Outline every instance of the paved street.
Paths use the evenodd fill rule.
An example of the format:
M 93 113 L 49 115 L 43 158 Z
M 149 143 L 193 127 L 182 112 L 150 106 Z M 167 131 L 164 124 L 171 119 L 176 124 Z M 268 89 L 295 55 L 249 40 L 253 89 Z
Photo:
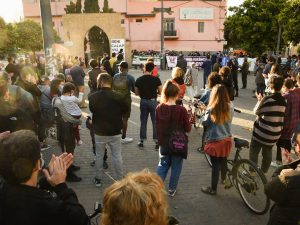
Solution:
M 170 214 L 176 216 L 182 225 L 243 225 L 264 225 L 267 221 L 268 215 L 259 216 L 252 213 L 246 207 L 235 189 L 225 190 L 223 186 L 219 185 L 217 196 L 210 196 L 203 194 L 200 190 L 202 186 L 210 184 L 211 176 L 211 170 L 206 161 L 203 155 L 195 150 L 200 144 L 200 136 L 202 128 L 196 130 L 193 128 L 189 136 L 189 154 L 188 159 L 184 161 L 183 169 L 178 187 L 178 192 L 174 198 L 169 198 L 170 210 Z M 88 131 L 83 123 L 81 130 L 81 136 L 84 144 L 76 148 L 75 164 L 81 166 L 81 170 L 77 174 L 83 178 L 82 182 L 69 184 L 77 193 L 80 201 L 85 207 L 88 213 L 92 212 L 94 203 L 96 201 L 102 202 L 103 193 L 106 187 L 113 183 L 114 171 L 112 166 L 110 152 L 108 159 L 109 168 L 106 171 L 103 177 L 103 187 L 100 188 L 94 187 L 93 180 L 95 173 L 94 169 L 89 165 L 93 158 L 92 149 L 92 145 Z M 158 161 L 158 152 L 154 150 L 154 144 L 151 139 L 152 133 L 150 117 L 148 123 L 148 139 L 143 150 L 137 149 L 137 145 L 139 134 L 139 98 L 133 96 L 132 112 L 128 128 L 128 136 L 134 138 L 134 142 L 129 144 L 122 145 L 122 150 L 125 172 L 138 171 L 146 167 L 155 172 Z M 252 96 L 252 91 L 254 87 L 254 76 L 249 74 L 248 79 L 249 87 L 245 90 L 240 90 L 240 96 L 234 101 L 235 107 L 241 110 L 241 114 L 235 114 L 232 130 L 234 136 L 240 137 L 250 140 L 253 121 L 255 117 L 252 111 L 256 101 Z M 43 154 L 48 155 L 53 152 L 59 152 L 55 142 L 50 140 L 52 148 Z M 160 78 L 164 81 L 170 77 L 170 71 L 160 71 Z M 130 73 L 136 77 L 141 76 L 141 71 L 132 69 Z M 245 149 L 242 155 L 247 158 L 249 149 Z M 241 87 L 241 74 L 239 74 L 239 81 Z M 167 187 L 168 177 L 165 183 Z M 85 112 L 89 112 L 86 108 Z

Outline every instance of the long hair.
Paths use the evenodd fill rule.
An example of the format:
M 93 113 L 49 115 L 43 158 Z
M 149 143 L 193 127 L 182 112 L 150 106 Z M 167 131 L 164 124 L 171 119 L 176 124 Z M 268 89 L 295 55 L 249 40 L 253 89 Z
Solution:
M 163 182 L 156 174 L 148 172 L 146 169 L 137 173 L 130 173 L 123 179 L 114 183 L 108 188 L 106 190 L 104 194 L 102 219 L 101 220 L 101 225 L 168 225 L 168 207 L 167 202 L 163 188 Z
M 178 85 L 175 84 L 171 81 L 173 80 L 167 80 L 163 86 L 162 90 L 161 101 L 162 103 L 166 103 L 170 98 L 173 98 L 178 97 L 179 92 L 179 88 Z
M 211 120 L 215 123 L 219 124 L 223 124 L 225 122 L 230 119 L 230 107 L 229 102 L 230 104 L 230 99 L 227 90 L 225 86 L 220 84 L 217 84 L 217 85 L 213 87 L 210 96 L 210 98 L 208 106 L 211 110 Z

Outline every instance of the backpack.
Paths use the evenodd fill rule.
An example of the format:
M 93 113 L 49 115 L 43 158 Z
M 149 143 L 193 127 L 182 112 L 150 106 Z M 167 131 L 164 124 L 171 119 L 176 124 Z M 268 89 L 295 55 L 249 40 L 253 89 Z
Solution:
M 171 126 L 170 126 L 168 134 L 169 134 L 168 141 L 168 146 L 170 150 L 170 155 L 176 155 L 186 159 L 187 158 L 188 150 L 188 137 L 185 132 L 183 128 L 179 128 L 177 125 L 176 121 L 173 120 L 173 109 L 171 112 Z
M 191 69 L 187 69 L 184 80 L 185 85 L 187 86 L 191 86 L 193 82 L 192 74 L 192 70 Z
M 130 94 L 128 84 L 128 80 L 127 76 L 128 75 L 120 74 L 114 78 L 113 83 L 113 90 L 119 93 L 122 97 L 126 97 Z

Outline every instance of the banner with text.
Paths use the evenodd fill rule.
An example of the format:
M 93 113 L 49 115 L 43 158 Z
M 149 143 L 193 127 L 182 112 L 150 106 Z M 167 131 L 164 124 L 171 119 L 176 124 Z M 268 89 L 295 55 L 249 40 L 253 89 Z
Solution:
M 117 54 L 122 50 L 125 58 L 125 39 L 111 39 L 111 53 L 115 53 Z

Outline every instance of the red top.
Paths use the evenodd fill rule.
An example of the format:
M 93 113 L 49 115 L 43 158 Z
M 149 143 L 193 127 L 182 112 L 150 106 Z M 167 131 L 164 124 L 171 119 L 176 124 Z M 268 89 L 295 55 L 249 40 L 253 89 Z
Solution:
M 173 84 L 177 85 L 179 89 L 179 93 L 178 97 L 181 99 L 183 99 L 185 94 L 186 88 L 186 86 L 183 81 L 181 84 L 181 82 L 177 82 L 177 81 L 173 79 L 172 82 Z
M 153 76 L 157 77 L 158 73 L 158 69 L 155 65 L 154 68 L 152 72 L 152 76 Z
M 156 124 L 158 141 L 159 145 L 163 145 L 165 142 L 166 132 L 168 132 L 170 128 L 171 124 L 171 110 L 172 112 L 172 120 L 177 122 L 175 124 L 179 127 L 177 128 L 181 128 L 186 132 L 190 132 L 191 130 L 191 125 L 189 121 L 187 111 L 183 106 L 177 105 L 168 105 L 161 103 L 163 104 L 158 105 L 156 109 Z

